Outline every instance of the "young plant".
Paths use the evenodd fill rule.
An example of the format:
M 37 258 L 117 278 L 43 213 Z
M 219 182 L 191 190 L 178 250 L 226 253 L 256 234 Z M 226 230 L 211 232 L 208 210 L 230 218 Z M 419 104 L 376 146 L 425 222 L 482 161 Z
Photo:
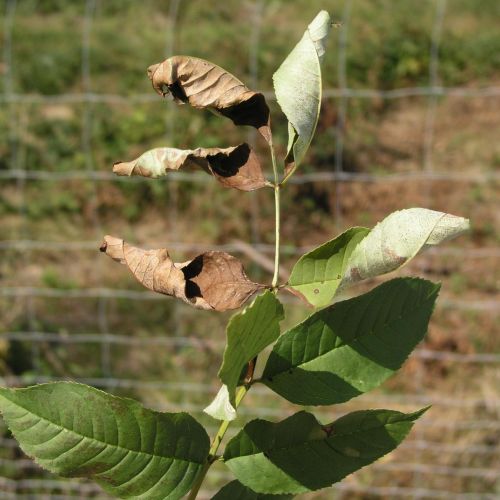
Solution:
M 246 394 L 256 384 L 263 385 L 294 404 L 306 406 L 341 404 L 378 386 L 397 371 L 426 333 L 440 285 L 418 278 L 395 278 L 360 296 L 337 302 L 338 293 L 359 281 L 396 270 L 422 250 L 464 232 L 469 224 L 465 219 L 419 207 L 394 212 L 373 228 L 354 227 L 302 256 L 294 266 L 288 283 L 279 284 L 280 238 L 280 191 L 302 162 L 315 131 L 321 104 L 321 62 L 332 21 L 324 10 L 318 14 L 274 76 L 274 86 L 279 105 L 288 119 L 289 142 L 282 172 L 277 166 L 268 107 L 263 95 L 250 90 L 234 76 L 210 62 L 187 56 L 175 56 L 148 69 L 154 89 L 162 96 L 171 95 L 177 103 L 214 111 L 240 125 L 255 126 L 269 146 L 274 182 L 266 181 L 258 157 L 247 144 L 224 148 L 184 150 L 161 148 L 146 152 L 136 160 L 114 164 L 114 171 L 120 175 L 162 176 L 173 170 L 190 167 L 204 170 L 224 186 L 246 191 L 269 187 L 273 190 L 276 210 L 275 272 L 270 285 L 256 283 L 248 278 L 239 260 L 224 252 L 206 252 L 185 263 L 174 263 L 166 249 L 144 250 L 107 235 L 100 250 L 127 267 L 146 288 L 179 299 L 199 309 L 221 311 L 240 308 L 251 296 L 258 294 L 251 304 L 231 318 L 227 327 L 227 341 L 219 373 L 222 389 L 205 411 L 222 422 L 213 440 L 193 417 L 185 413 L 163 413 L 146 409 L 134 400 L 114 396 L 88 386 L 71 382 L 47 383 L 23 389 L 0 388 L 0 408 L 9 427 L 26 454 L 43 467 L 64 477 L 90 477 L 111 494 L 121 498 L 162 499 L 195 498 L 212 463 L 223 461 L 236 478 L 214 495 L 217 500 L 285 499 L 301 493 L 325 488 L 397 448 L 426 408 L 408 414 L 388 409 L 357 411 L 323 424 L 307 411 L 299 411 L 279 423 L 258 419 L 249 422 L 218 452 L 226 432 Z M 280 323 L 285 315 L 277 294 L 286 288 L 317 309 L 297 325 L 280 335 Z M 254 372 L 259 354 L 273 343 L 272 351 L 259 376 Z

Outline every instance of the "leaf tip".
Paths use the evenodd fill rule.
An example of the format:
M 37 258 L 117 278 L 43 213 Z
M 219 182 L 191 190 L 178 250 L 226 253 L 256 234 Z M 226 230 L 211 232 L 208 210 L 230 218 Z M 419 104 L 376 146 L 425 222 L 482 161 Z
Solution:
M 408 415 L 412 421 L 414 421 L 418 419 L 426 413 L 432 406 L 433 405 L 428 405 L 416 411 L 411 413 Z
M 124 257 L 124 252 L 123 247 L 124 241 L 121 239 L 113 236 L 107 235 L 103 237 L 104 239 L 99 248 L 99 250 L 118 262 L 123 263 L 125 262 Z
M 150 65 L 147 69 L 147 74 L 149 79 L 152 80 L 154 74 L 160 65 L 160 63 L 155 63 L 157 64 Z
M 150 65 L 147 70 L 147 74 L 149 79 L 151 80 L 153 87 L 153 88 L 159 95 L 163 97 L 164 95 L 163 88 L 162 90 L 161 86 L 155 84 L 155 74 L 159 71 L 157 70 L 161 67 L 161 63 L 157 63 L 157 64 Z
M 323 9 L 318 12 L 318 13 L 311 23 L 312 26 L 313 22 L 315 24 L 323 24 L 331 21 L 331 17 L 329 13 L 329 12 Z
M 114 173 L 120 176 L 130 176 L 133 174 L 134 166 L 132 162 L 115 162 L 113 165 L 113 170 L 112 168 L 113 173 Z

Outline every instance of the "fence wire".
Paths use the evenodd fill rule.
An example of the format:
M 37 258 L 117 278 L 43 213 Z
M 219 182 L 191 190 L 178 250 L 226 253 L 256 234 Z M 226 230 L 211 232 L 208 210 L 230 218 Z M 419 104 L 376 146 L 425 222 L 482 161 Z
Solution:
M 323 100 L 336 100 L 338 115 L 334 132 L 335 158 L 333 171 L 294 175 L 290 181 L 295 184 L 334 183 L 335 197 L 334 216 L 338 228 L 343 227 L 342 188 L 343 183 L 392 183 L 423 180 L 427 186 L 436 181 L 478 183 L 485 184 L 500 181 L 500 172 L 451 172 L 438 170 L 433 160 L 437 106 L 440 98 L 487 98 L 493 101 L 500 97 L 500 86 L 486 86 L 478 88 L 442 86 L 439 74 L 439 49 L 448 6 L 445 0 L 434 0 L 435 11 L 429 54 L 429 86 L 386 90 L 349 88 L 346 57 L 353 2 L 346 0 L 341 16 L 342 28 L 332 34 L 338 37 L 338 87 L 323 90 Z M 366 395 L 360 398 L 361 404 L 377 406 L 390 405 L 406 406 L 431 404 L 454 414 L 454 419 L 427 417 L 418 423 L 416 436 L 401 446 L 401 459 L 373 464 L 373 471 L 411 475 L 411 480 L 401 485 L 381 484 L 354 476 L 334 486 L 330 493 L 337 498 L 453 498 L 467 500 L 498 498 L 500 453 L 498 447 L 500 403 L 497 393 L 483 392 L 473 399 L 451 394 L 442 395 L 428 394 L 422 382 L 429 363 L 439 363 L 443 370 L 458 371 L 472 367 L 482 370 L 500 370 L 500 354 L 489 352 L 460 352 L 443 349 L 437 350 L 421 347 L 410 358 L 422 363 L 415 377 L 414 394 L 398 393 Z M 0 101 L 8 109 L 11 150 L 8 169 L 0 171 L 0 180 L 15 181 L 21 200 L 21 216 L 26 220 L 26 184 L 32 181 L 62 182 L 70 180 L 84 180 L 92 183 L 93 229 L 97 240 L 49 241 L 31 237 L 26 223 L 19 231 L 18 237 L 0 240 L 0 251 L 16 251 L 27 264 L 36 263 L 40 252 L 77 252 L 95 250 L 104 229 L 99 213 L 98 183 L 112 181 L 131 183 L 147 182 L 143 177 L 116 177 L 110 172 L 96 170 L 92 140 L 93 109 L 95 105 L 156 103 L 158 99 L 153 93 L 124 95 L 99 93 L 92 85 L 91 62 L 91 43 L 94 18 L 102 0 L 86 0 L 83 15 L 82 43 L 81 92 L 55 95 L 18 94 L 14 92 L 12 77 L 13 31 L 18 3 L 14 0 L 6 0 L 4 4 L 3 39 L 4 86 Z M 113 369 L 115 348 L 151 348 L 208 350 L 219 352 L 224 344 L 220 341 L 188 335 L 165 336 L 161 335 L 133 336 L 123 335 L 112 325 L 109 312 L 111 301 L 124 300 L 133 304 L 164 299 L 150 292 L 101 287 L 66 289 L 37 285 L 9 286 L 1 283 L 0 297 L 22 305 L 26 321 L 23 328 L 1 332 L 0 340 L 30 342 L 33 368 L 29 375 L 5 376 L 1 382 L 12 385 L 60 380 L 65 377 L 43 375 L 40 370 L 44 345 L 65 346 L 98 346 L 102 376 L 81 375 L 72 379 L 110 390 L 127 389 L 161 391 L 168 396 L 172 391 L 194 396 L 212 394 L 216 388 L 213 383 L 130 379 Z M 373 173 L 345 171 L 345 127 L 350 99 L 370 99 L 395 100 L 421 96 L 427 99 L 422 168 L 411 172 Z M 59 172 L 49 170 L 47 165 L 27 165 L 17 145 L 18 128 L 26 126 L 29 106 L 35 104 L 83 105 L 81 146 L 85 159 L 85 169 Z M 17 452 L 0 458 L 0 499 L 39 499 L 108 498 L 99 487 L 87 481 L 61 480 L 41 472 L 35 464 Z M 36 300 L 47 299 L 66 304 L 68 300 L 96 300 L 96 330 L 72 332 L 53 332 L 38 328 Z M 239 253 L 242 248 L 238 242 L 213 245 L 186 241 L 177 228 L 179 213 L 179 183 L 205 183 L 204 175 L 176 173 L 167 178 L 171 209 L 169 213 L 170 248 L 185 252 L 200 252 L 213 249 Z M 259 54 L 267 3 L 262 0 L 244 3 L 250 21 L 248 63 L 252 88 L 257 85 L 259 73 Z M 497 300 L 444 298 L 439 301 L 439 309 L 462 313 L 496 315 L 500 305 Z M 457 257 L 461 259 L 499 259 L 500 248 L 488 246 L 469 248 L 446 246 L 428 252 L 428 257 Z M 290 415 L 290 408 L 267 405 L 267 391 L 256 388 L 254 392 L 257 403 L 241 410 L 242 415 L 277 419 Z M 178 20 L 183 7 L 181 0 L 171 0 L 165 28 L 165 57 L 174 54 L 177 49 Z M 251 246 L 258 254 L 271 256 L 274 247 L 261 242 L 259 227 L 261 214 L 258 198 L 253 196 L 251 208 Z M 199 403 L 188 399 L 160 403 L 163 410 L 201 412 Z M 175 147 L 174 109 L 171 105 L 165 113 L 165 140 Z M 453 487 L 456 478 L 471 478 L 471 490 L 457 492 Z M 312 247 L 283 246 L 283 254 L 291 257 L 299 255 Z M 459 460 L 441 464 L 438 459 L 444 453 L 457 457 L 469 457 L 466 466 Z M 173 304 L 171 314 L 176 324 L 184 322 L 183 309 Z M 15 441 L 4 436 L 0 440 L 2 450 L 18 450 Z M 470 418 L 470 411 L 484 409 L 482 419 Z M 215 471 L 222 483 L 231 479 L 227 472 Z M 331 418 L 333 413 L 320 409 L 318 417 Z M 269 102 L 275 99 L 272 90 L 263 90 Z M 97 265 L 100 282 L 104 282 L 101 260 Z M 438 439 L 443 433 L 451 433 L 448 443 Z M 427 487 L 430 478 L 442 477 L 433 483 L 440 487 Z M 248 141 L 252 146 L 256 140 L 255 134 L 249 131 Z M 215 491 L 201 491 L 202 498 L 209 498 Z M 486 437 L 479 443 L 473 439 L 481 433 Z M 214 423 L 206 425 L 213 434 Z M 5 471 L 17 471 L 10 478 Z M 488 457 L 485 462 L 478 461 L 477 457 Z

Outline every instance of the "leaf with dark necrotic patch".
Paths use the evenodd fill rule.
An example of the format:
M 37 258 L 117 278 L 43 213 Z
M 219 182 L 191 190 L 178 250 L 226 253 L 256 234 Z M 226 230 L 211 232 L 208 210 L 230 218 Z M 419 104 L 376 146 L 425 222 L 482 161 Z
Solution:
M 167 175 L 169 171 L 175 171 L 182 168 L 195 169 L 201 169 L 212 175 L 224 186 L 238 189 L 244 191 L 252 191 L 269 185 L 265 178 L 258 158 L 247 144 L 243 143 L 236 147 L 224 148 L 198 148 L 194 150 L 182 150 L 174 148 L 157 148 L 146 152 L 136 159 L 129 162 L 118 162 L 112 167 L 115 173 L 122 176 L 139 176 L 155 178 Z
M 208 108 L 232 120 L 235 125 L 247 125 L 255 127 L 269 143 L 271 139 L 269 109 L 263 95 L 247 88 L 242 82 L 222 68 L 212 63 L 202 59 L 186 56 L 174 56 L 161 63 L 153 65 L 148 68 L 148 74 L 152 82 L 153 88 L 161 95 L 171 94 L 175 102 L 179 104 L 187 103 L 196 108 Z
M 130 245 L 121 239 L 111 236 L 105 236 L 104 242 L 101 247 L 102 251 L 115 260 L 127 266 L 142 285 L 153 291 L 178 298 L 199 309 L 223 311 L 238 308 L 252 295 L 265 286 L 253 282 L 247 277 L 240 261 L 227 253 L 212 251 L 204 253 L 190 261 L 182 263 L 174 263 L 170 257 L 166 249 L 144 250 Z

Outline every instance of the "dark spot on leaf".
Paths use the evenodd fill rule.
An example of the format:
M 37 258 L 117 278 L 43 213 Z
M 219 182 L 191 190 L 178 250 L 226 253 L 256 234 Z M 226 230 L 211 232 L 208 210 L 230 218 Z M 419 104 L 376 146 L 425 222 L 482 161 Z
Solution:
M 184 90 L 178 81 L 175 81 L 174 83 L 167 86 L 170 93 L 172 94 L 173 98 L 184 103 L 188 103 L 188 99 L 184 91 Z
M 317 294 L 321 293 L 320 292 L 320 291 L 317 287 L 315 290 L 314 288 L 314 293 Z
M 383 251 L 385 255 L 389 256 L 398 266 L 403 264 L 406 260 L 406 258 L 401 256 L 400 256 L 389 247 L 384 247 Z
M 185 288 L 185 293 L 186 297 L 190 299 L 197 297 L 202 297 L 201 291 L 199 287 L 195 282 L 191 281 L 192 279 L 200 274 L 203 268 L 203 254 L 194 259 L 186 266 L 182 270 L 184 277 L 186 281 Z
M 357 267 L 353 267 L 350 272 L 351 278 L 357 280 L 362 280 L 361 275 L 358 268 Z
M 207 159 L 214 173 L 222 177 L 230 177 L 236 175 L 241 167 L 243 167 L 248 161 L 250 154 L 250 147 L 245 143 L 236 147 L 230 154 L 219 153 L 207 156 Z
M 266 126 L 268 124 L 270 111 L 263 95 L 259 93 L 257 93 L 247 100 L 230 107 L 218 109 L 221 114 L 231 119 L 235 125 L 249 125 L 258 128 Z

